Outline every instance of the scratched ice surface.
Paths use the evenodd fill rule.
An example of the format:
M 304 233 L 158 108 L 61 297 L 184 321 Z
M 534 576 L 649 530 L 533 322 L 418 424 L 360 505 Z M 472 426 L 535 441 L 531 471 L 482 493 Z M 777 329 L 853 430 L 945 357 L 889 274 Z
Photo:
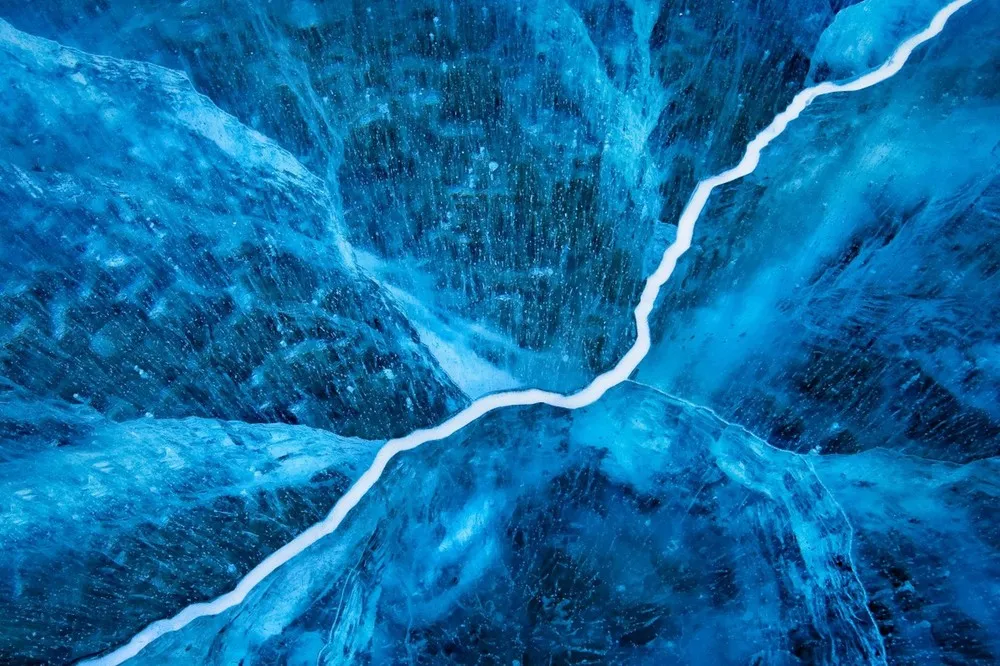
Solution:
M 1000 662 L 1000 358 L 997 285 L 1000 264 L 1000 7 L 995 0 L 786 0 L 286 1 L 0 0 L 0 664 L 296 664 L 990 664 Z M 556 406 L 501 407 L 456 430 L 389 441 L 484 406 L 557 400 L 494 392 L 510 389 L 581 390 L 633 345 L 642 283 L 693 221 L 693 239 L 663 287 L 650 320 L 651 350 L 636 372 L 612 370 L 608 393 Z M 871 74 L 947 7 L 947 25 L 911 54 L 902 69 L 862 90 L 819 97 L 764 150 L 753 174 L 717 188 L 693 219 L 681 214 L 696 184 L 737 164 L 748 144 L 803 88 Z

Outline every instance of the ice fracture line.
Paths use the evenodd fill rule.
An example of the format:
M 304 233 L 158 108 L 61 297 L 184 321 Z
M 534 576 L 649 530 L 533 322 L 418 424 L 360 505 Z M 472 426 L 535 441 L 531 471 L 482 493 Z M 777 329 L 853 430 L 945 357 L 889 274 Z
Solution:
M 599 375 L 587 386 L 575 393 L 563 394 L 537 389 L 507 391 L 484 396 L 435 427 L 417 430 L 403 437 L 388 440 L 378 452 L 372 464 L 336 503 L 328 515 L 269 556 L 248 573 L 233 590 L 210 601 L 192 604 L 172 617 L 154 622 L 135 635 L 128 643 L 103 656 L 78 663 L 82 666 L 116 666 L 135 656 L 153 641 L 167 634 L 180 630 L 196 619 L 221 613 L 241 603 L 256 586 L 274 571 L 335 530 L 380 478 L 391 459 L 401 452 L 416 448 L 426 443 L 445 439 L 486 414 L 501 408 L 542 404 L 572 410 L 591 405 L 612 388 L 626 381 L 651 348 L 649 317 L 660 290 L 670 277 L 679 259 L 690 247 L 695 225 L 715 188 L 742 178 L 756 170 L 762 152 L 816 98 L 835 93 L 859 91 L 885 81 L 898 73 L 916 48 L 940 34 L 950 17 L 973 0 L 955 0 L 939 11 L 925 29 L 902 42 L 887 61 L 875 70 L 845 83 L 824 82 L 802 90 L 781 113 L 749 143 L 741 160 L 736 166 L 699 182 L 680 216 L 675 240 L 665 251 L 657 270 L 647 278 L 640 300 L 634 311 L 637 330 L 637 340 L 613 369 Z

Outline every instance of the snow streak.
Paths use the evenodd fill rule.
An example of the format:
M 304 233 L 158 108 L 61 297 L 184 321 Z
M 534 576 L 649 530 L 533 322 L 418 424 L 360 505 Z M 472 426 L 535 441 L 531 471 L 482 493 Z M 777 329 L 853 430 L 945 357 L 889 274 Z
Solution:
M 658 268 L 647 280 L 634 314 L 637 328 L 637 340 L 614 368 L 598 376 L 582 390 L 568 394 L 532 389 L 501 392 L 481 397 L 436 427 L 417 430 L 403 437 L 388 440 L 376 455 L 373 463 L 336 503 L 328 515 L 272 554 L 250 571 L 233 590 L 210 601 L 192 604 L 171 618 L 153 622 L 123 646 L 104 656 L 80 662 L 81 666 L 116 666 L 135 656 L 154 640 L 183 628 L 198 618 L 217 615 L 243 602 L 249 593 L 274 571 L 335 530 L 380 478 L 391 459 L 401 452 L 414 449 L 426 443 L 445 439 L 486 414 L 501 408 L 542 404 L 572 410 L 591 405 L 612 388 L 626 381 L 649 351 L 651 344 L 649 318 L 658 294 L 673 272 L 680 257 L 690 248 L 695 225 L 715 188 L 742 178 L 756 170 L 762 152 L 815 98 L 834 93 L 859 91 L 884 81 L 897 74 L 917 47 L 940 34 L 949 18 L 972 0 L 954 0 L 936 14 L 928 27 L 901 43 L 888 60 L 875 70 L 845 83 L 825 82 L 800 91 L 780 114 L 749 143 L 741 160 L 735 167 L 699 182 L 680 217 L 675 241 L 665 250 Z

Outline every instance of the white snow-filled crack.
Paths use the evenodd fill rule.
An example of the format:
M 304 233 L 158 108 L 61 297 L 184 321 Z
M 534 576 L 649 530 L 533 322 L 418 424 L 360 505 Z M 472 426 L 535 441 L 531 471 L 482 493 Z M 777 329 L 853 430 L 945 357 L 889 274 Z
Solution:
M 436 427 L 417 430 L 403 437 L 388 440 L 378 452 L 372 464 L 336 503 L 328 515 L 266 558 L 243 577 L 234 589 L 210 601 L 191 604 L 172 617 L 154 622 L 135 635 L 128 643 L 103 656 L 78 662 L 88 666 L 116 666 L 135 656 L 155 639 L 180 630 L 198 618 L 217 615 L 241 603 L 253 589 L 274 571 L 335 530 L 378 480 L 394 456 L 427 443 L 447 438 L 486 414 L 501 408 L 542 404 L 572 410 L 591 405 L 612 388 L 626 381 L 647 354 L 651 345 L 649 318 L 660 290 L 670 277 L 680 257 L 690 248 L 695 225 L 714 189 L 750 174 L 756 169 L 762 152 L 816 98 L 835 93 L 859 91 L 885 81 L 898 73 L 916 48 L 940 34 L 949 18 L 973 0 L 955 0 L 940 10 L 925 29 L 902 42 L 886 62 L 871 72 L 844 83 L 825 82 L 802 90 L 781 113 L 749 143 L 741 160 L 736 166 L 699 182 L 680 216 L 675 241 L 665 250 L 658 267 L 647 279 L 639 302 L 634 311 L 637 333 L 636 342 L 612 369 L 599 375 L 580 391 L 565 394 L 536 389 L 506 391 L 483 396 Z

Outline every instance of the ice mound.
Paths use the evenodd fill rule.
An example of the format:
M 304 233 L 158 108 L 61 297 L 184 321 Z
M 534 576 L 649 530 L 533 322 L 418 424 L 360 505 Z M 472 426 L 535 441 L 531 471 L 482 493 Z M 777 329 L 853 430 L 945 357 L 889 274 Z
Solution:
M 299 663 L 535 663 L 551 659 L 566 663 L 830 663 L 883 662 L 882 644 L 851 558 L 851 530 L 842 512 L 803 457 L 779 450 L 704 411 L 641 386 L 625 385 L 595 405 L 572 413 L 543 409 L 508 410 L 487 417 L 455 436 L 400 457 L 340 529 L 279 570 L 240 606 L 217 617 L 203 618 L 152 644 L 136 658 L 135 663 Z
M 0 76 L 7 92 L 0 101 L 0 139 L 7 148 L 0 156 L 0 206 L 11 213 L 0 228 L 0 315 L 3 323 L 0 373 L 36 394 L 87 404 L 114 418 L 209 416 L 253 422 L 289 422 L 328 427 L 342 433 L 379 436 L 401 432 L 436 419 L 461 402 L 461 394 L 443 374 L 389 298 L 356 267 L 337 211 L 323 182 L 272 141 L 247 128 L 194 91 L 185 75 L 143 63 L 92 56 L 20 32 L 0 21 Z
M 993 36 L 990 5 L 973 3 L 956 14 L 943 33 L 914 56 L 896 77 L 862 92 L 820 99 L 769 149 L 757 172 L 712 200 L 699 223 L 696 243 L 665 291 L 656 327 L 664 336 L 639 373 L 643 380 L 720 409 L 727 417 L 754 429 L 778 447 L 846 454 L 882 445 L 939 460 L 968 461 L 1000 454 L 1000 360 L 996 322 L 1000 313 L 995 295 L 1000 259 L 1000 181 L 996 176 L 1000 161 L 1000 84 L 996 68 L 1000 44 Z
M 449 319 L 460 317 L 500 333 L 515 344 L 492 354 L 491 361 L 521 381 L 563 391 L 579 386 L 580 378 L 613 366 L 634 334 L 629 315 L 652 257 L 659 256 L 697 179 L 722 169 L 806 82 L 812 51 L 836 12 L 825 0 L 720 3 L 591 1 L 514 3 L 441 3 L 436 0 L 378 1 L 355 6 L 345 3 L 229 3 L 225 12 L 216 11 L 214 0 L 165 3 L 136 12 L 130 0 L 110 0 L 97 7 L 79 0 L 61 0 L 36 6 L 0 1 L 0 13 L 20 28 L 92 52 L 153 62 L 188 72 L 197 89 L 246 124 L 271 137 L 322 178 L 343 209 L 349 239 L 389 265 L 385 277 Z
M 300 426 L 257 425 L 192 418 L 180 420 L 146 419 L 115 424 L 86 407 L 37 402 L 15 388 L 5 387 L 0 397 L 0 450 L 5 453 L 0 491 L 0 537 L 5 545 L 0 560 L 0 613 L 5 618 L 0 634 L 0 653 L 8 663 L 65 663 L 127 640 L 142 625 L 227 590 L 257 562 L 321 517 L 366 463 L 377 443 L 346 438 Z

